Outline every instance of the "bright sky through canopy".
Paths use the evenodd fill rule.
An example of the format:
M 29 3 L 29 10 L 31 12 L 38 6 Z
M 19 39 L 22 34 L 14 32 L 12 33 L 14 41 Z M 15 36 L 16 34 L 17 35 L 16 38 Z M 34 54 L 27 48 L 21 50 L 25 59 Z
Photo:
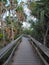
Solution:
M 18 0 L 19 3 L 23 1 L 23 2 L 27 2 L 27 0 Z
M 24 11 L 27 16 L 28 21 L 30 19 L 32 19 L 34 21 L 37 19 L 30 15 L 30 13 L 31 12 L 28 8 L 27 5 L 24 5 L 23 7 Z M 4 14 L 3 19 L 3 21 L 5 17 L 6 19 L 6 16 L 9 16 L 9 12 L 7 10 Z M 29 23 L 25 23 L 27 22 L 23 23 L 24 28 L 26 26 L 27 26 L 30 27 Z M 20 1 L 21 2 L 24 1 L 22 2 L 27 2 L 27 0 L 17 0 L 20 5 Z M 10 4 L 9 1 L 10 0 L 7 0 L 7 4 L 6 5 L 8 6 Z M 12 10 L 10 15 L 12 16 Z M 29 26 L 28 26 L 28 25 L 29 25 Z
M 26 22 L 23 22 L 23 26 L 21 27 L 28 28 L 26 29 L 30 28 L 30 23 Z

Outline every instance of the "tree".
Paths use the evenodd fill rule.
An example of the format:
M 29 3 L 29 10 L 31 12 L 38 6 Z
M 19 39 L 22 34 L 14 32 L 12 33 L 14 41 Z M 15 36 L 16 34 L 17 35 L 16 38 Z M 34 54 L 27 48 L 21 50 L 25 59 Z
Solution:
M 48 33 L 47 35 L 49 28 L 49 20 L 48 22 L 49 18 L 49 6 L 48 2 L 49 2 L 48 0 L 39 0 L 41 1 L 32 2 L 28 5 L 30 5 L 31 13 L 31 15 L 34 15 L 37 19 L 38 17 L 38 23 L 40 23 L 38 27 L 40 26 L 39 31 L 41 27 L 41 33 L 39 32 L 41 35 L 42 33 L 43 41 L 43 42 L 45 46 L 47 42 L 47 38 L 46 40 Z M 36 25 L 36 27 L 37 27 L 37 26 Z M 38 29 L 37 28 L 37 30 L 38 30 Z
M 7 1 L 8 0 L 0 0 L 0 16 L 1 28 L 3 35 L 3 43 L 5 41 L 5 37 L 4 28 L 4 21 L 3 23 L 2 17 L 5 12 L 5 5 Z
M 20 21 L 24 21 L 25 19 L 23 8 L 22 6 L 18 6 L 16 9 L 16 14 L 19 20 Z

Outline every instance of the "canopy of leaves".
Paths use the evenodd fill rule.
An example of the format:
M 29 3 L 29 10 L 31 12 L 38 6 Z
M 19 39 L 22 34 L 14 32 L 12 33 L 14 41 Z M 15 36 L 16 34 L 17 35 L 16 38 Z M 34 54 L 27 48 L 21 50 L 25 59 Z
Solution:
M 23 7 L 22 6 L 18 6 L 16 9 L 16 13 L 18 11 L 23 12 Z
M 0 2 L 7 2 L 7 0 L 0 0 Z
M 9 18 L 9 17 L 8 15 L 5 19 L 7 25 L 10 24 L 11 24 L 11 22 Z
M 15 2 L 13 3 L 18 4 L 18 1 L 16 0 L 13 1 Z

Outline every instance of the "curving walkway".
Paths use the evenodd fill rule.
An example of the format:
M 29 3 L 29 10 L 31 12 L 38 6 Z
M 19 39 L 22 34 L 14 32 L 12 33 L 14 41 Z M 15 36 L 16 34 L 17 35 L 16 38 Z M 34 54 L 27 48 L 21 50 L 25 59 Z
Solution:
M 31 45 L 28 40 L 28 38 L 24 37 L 22 37 L 22 41 L 15 53 L 14 57 L 13 55 L 12 62 L 11 61 L 10 65 L 44 65 L 38 55 L 36 51 Z

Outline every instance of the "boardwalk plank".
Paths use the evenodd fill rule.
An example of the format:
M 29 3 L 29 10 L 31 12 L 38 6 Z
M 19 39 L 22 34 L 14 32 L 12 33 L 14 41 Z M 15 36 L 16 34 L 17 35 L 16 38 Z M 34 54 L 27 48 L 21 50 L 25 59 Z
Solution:
M 22 37 L 22 41 L 15 53 L 15 54 L 12 60 L 14 61 L 9 64 L 11 65 L 44 65 L 38 55 L 35 49 L 33 48 L 32 47 L 28 40 L 28 38 Z

